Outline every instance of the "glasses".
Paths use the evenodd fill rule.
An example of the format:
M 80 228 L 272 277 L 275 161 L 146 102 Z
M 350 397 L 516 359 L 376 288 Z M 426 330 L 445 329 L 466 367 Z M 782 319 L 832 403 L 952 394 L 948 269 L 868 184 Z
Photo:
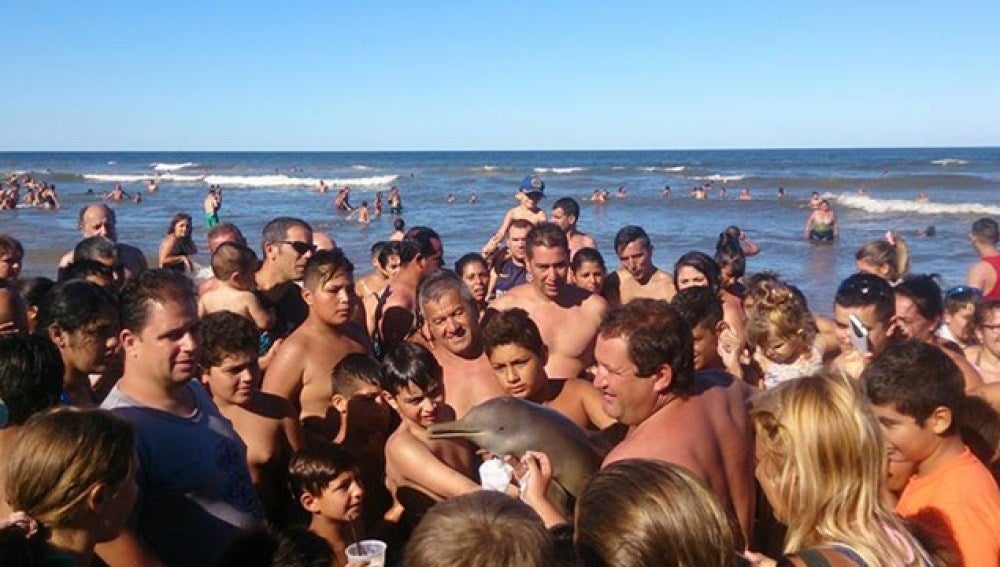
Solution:
M 965 285 L 960 285 L 951 288 L 946 291 L 944 295 L 945 299 L 954 299 L 968 295 L 968 299 L 981 299 L 983 295 L 982 290 L 976 287 Z
M 278 243 L 290 245 L 299 256 L 303 255 L 308 252 L 316 252 L 316 246 L 312 244 L 300 241 L 290 241 L 284 240 L 282 241 L 278 241 Z

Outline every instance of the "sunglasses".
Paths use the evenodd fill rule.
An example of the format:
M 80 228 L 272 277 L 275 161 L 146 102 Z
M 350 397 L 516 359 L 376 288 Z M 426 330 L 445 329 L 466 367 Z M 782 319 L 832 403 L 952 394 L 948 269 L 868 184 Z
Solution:
M 843 281 L 837 290 L 836 295 L 851 295 L 858 294 L 866 298 L 871 297 L 882 299 L 890 297 L 891 289 L 885 281 L 875 276 L 870 276 L 862 273 L 861 277 L 853 276 Z
M 284 240 L 282 241 L 278 241 L 278 243 L 290 245 L 299 256 L 303 255 L 308 252 L 316 252 L 316 246 L 312 244 L 300 241 L 290 241 Z
M 954 299 L 963 296 L 970 296 L 969 299 L 981 299 L 983 295 L 982 290 L 976 287 L 965 285 L 960 285 L 951 288 L 946 291 L 944 295 L 945 299 Z

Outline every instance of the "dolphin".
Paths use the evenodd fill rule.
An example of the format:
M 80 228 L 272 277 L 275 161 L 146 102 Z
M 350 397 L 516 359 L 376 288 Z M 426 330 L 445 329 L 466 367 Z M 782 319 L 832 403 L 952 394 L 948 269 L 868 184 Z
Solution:
M 547 494 L 551 502 L 562 509 L 566 514 L 571 515 L 576 498 L 580 495 L 585 483 L 600 467 L 602 456 L 589 442 L 586 432 L 559 412 L 535 403 L 514 397 L 498 397 L 475 406 L 460 420 L 435 424 L 429 427 L 430 439 L 463 438 L 498 456 L 513 455 L 520 457 L 528 450 L 542 452 L 548 455 L 553 471 L 552 480 Z

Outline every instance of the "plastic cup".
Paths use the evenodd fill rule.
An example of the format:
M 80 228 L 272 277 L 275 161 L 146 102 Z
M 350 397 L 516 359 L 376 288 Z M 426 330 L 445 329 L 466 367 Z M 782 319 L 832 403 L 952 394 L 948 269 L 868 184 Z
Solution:
M 367 561 L 368 567 L 384 567 L 387 547 L 387 544 L 378 540 L 369 539 L 347 546 L 345 550 L 348 562 L 362 562 Z

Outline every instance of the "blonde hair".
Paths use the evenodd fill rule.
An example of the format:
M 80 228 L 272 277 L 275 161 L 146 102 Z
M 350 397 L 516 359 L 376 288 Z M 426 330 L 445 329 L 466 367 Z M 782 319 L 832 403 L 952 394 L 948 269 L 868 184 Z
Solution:
M 83 410 L 64 406 L 34 417 L 23 426 L 7 458 L 4 482 L 7 500 L 13 510 L 23 511 L 49 529 L 75 526 L 90 490 L 99 483 L 115 488 L 126 478 L 132 466 L 134 451 L 134 435 L 132 425 L 104 410 Z
M 702 481 L 680 466 L 660 461 L 641 459 L 627 459 L 614 463 L 597 473 L 587 484 L 577 503 L 576 520 L 576 552 L 583 565 L 594 566 L 637 567 L 654 564 L 669 567 L 728 567 L 734 564 L 736 544 L 734 523 L 714 494 Z
M 760 482 L 773 482 L 775 504 L 788 528 L 784 551 L 790 554 L 814 547 L 837 543 L 849 545 L 869 566 L 928 565 L 917 542 L 882 500 L 887 478 L 887 458 L 880 429 L 869 404 L 848 378 L 830 373 L 821 373 L 783 383 L 755 397 L 751 403 L 751 420 L 755 429 L 758 459 L 774 466 L 775 476 Z
M 882 277 L 891 282 L 895 282 L 907 275 L 909 268 L 908 248 L 903 239 L 893 231 L 888 231 L 885 238 L 871 241 L 863 245 L 857 252 L 855 256 L 856 260 L 865 262 L 881 268 L 887 268 L 887 273 Z
M 766 350 L 770 338 L 789 339 L 800 337 L 808 347 L 812 345 L 815 334 L 815 323 L 812 316 L 801 297 L 787 285 L 779 281 L 771 281 L 760 285 L 758 298 L 747 314 L 747 336 L 749 344 Z

